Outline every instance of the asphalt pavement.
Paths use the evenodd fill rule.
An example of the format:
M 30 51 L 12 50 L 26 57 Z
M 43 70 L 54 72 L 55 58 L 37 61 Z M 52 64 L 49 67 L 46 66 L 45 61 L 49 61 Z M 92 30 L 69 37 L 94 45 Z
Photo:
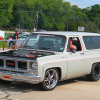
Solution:
M 4 48 L 5 49 L 3 50 L 3 48 L 1 48 L 0 47 L 0 52 L 3 51 L 4 51 L 11 50 L 10 48 Z
M 57 87 L 54 90 L 50 91 L 43 91 L 37 86 L 39 85 L 33 85 L 33 84 L 17 82 L 13 82 L 10 84 L 5 84 L 7 85 L 1 84 L 0 85 L 0 100 L 100 100 L 100 80 L 96 82 L 93 82 L 87 81 L 86 77 L 81 77 L 79 78 L 72 79 L 70 80 L 66 80 L 58 83 Z

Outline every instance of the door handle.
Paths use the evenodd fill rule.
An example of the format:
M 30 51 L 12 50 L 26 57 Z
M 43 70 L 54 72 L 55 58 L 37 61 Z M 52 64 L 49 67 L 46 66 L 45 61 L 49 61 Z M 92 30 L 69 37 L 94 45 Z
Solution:
M 81 53 L 79 54 L 84 55 L 84 53 Z

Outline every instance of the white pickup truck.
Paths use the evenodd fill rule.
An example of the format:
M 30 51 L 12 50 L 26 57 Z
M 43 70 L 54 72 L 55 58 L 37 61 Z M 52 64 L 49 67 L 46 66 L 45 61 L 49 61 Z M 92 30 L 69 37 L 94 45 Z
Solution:
M 5 83 L 10 83 L 13 81 L 19 81 L 26 82 L 34 84 L 38 84 L 39 82 L 39 86 L 45 90 L 51 90 L 55 88 L 58 82 L 64 80 L 82 76 L 86 75 L 87 79 L 91 81 L 98 81 L 100 76 L 100 35 L 96 33 L 78 32 L 69 32 L 49 31 L 47 32 L 35 32 L 30 35 L 22 44 L 20 48 L 17 50 L 13 50 L 5 51 L 0 53 L 0 82 L 4 84 Z M 76 47 L 78 49 L 74 50 L 73 50 L 70 45 L 72 45 Z M 72 42 L 70 42 L 70 37 L 72 40 Z

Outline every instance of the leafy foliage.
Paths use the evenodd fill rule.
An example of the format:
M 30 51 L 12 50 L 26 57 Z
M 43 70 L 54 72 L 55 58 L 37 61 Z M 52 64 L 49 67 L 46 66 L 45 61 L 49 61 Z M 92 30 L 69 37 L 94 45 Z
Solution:
M 5 26 L 9 23 L 12 18 L 13 20 L 12 11 L 13 13 L 13 8 L 14 0 L 0 0 L 0 26 L 4 25 Z
M 80 8 L 76 5 L 71 6 L 70 3 L 62 0 L 0 0 L 0 26 L 5 27 L 5 28 L 8 27 L 28 29 L 32 29 L 33 30 L 34 28 L 39 29 L 54 30 L 67 31 L 65 30 L 72 31 L 77 31 L 77 27 L 79 26 L 83 26 L 85 27 L 85 31 L 93 32 L 97 32 L 97 28 L 98 30 L 100 27 L 100 5 L 98 4 L 97 4 L 93 6 L 82 9 Z

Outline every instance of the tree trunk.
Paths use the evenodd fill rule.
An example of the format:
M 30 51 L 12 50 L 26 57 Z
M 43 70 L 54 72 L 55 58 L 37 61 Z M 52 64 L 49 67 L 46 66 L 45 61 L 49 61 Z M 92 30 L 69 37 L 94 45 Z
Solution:
M 20 27 L 20 21 L 19 24 L 19 32 L 21 32 Z

